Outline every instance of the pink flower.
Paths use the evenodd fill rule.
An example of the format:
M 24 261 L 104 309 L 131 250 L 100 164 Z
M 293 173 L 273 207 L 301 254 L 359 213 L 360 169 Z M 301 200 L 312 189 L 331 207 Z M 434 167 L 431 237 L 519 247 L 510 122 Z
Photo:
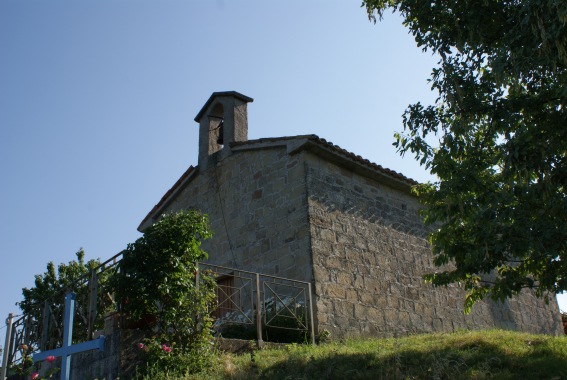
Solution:
M 138 348 L 140 349 L 144 349 L 145 347 L 146 346 L 142 343 L 138 343 Z
M 56 361 L 56 357 L 54 356 L 48 356 L 47 355 L 46 360 L 48 363 L 52 363 Z
M 172 351 L 171 347 L 166 346 L 168 345 L 163 344 L 162 347 L 163 351 L 168 352 L 166 353 L 170 353 Z
M 31 375 L 31 379 L 34 380 L 39 378 L 39 373 L 37 372 L 33 372 Z

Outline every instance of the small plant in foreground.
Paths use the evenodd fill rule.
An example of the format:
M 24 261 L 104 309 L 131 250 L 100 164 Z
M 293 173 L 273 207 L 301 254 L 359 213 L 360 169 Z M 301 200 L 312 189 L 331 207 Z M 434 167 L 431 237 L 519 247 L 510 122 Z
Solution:
M 39 380 L 56 378 L 54 375 L 58 373 L 60 369 L 56 367 L 52 365 L 56 360 L 56 356 L 48 356 L 45 361 L 51 368 L 44 372 L 42 377 L 39 372 L 40 364 L 34 364 L 31 355 L 32 351 L 31 347 L 25 344 L 23 344 L 18 347 L 22 356 L 20 362 L 9 369 L 9 379 L 13 376 L 17 376 L 20 378 L 30 378 L 33 380 Z
M 184 349 L 174 344 L 163 343 L 155 339 L 146 339 L 144 343 L 137 344 L 138 350 L 142 351 L 142 357 L 144 358 L 146 365 L 137 367 L 137 374 L 136 378 L 152 378 L 157 372 L 168 375 L 164 378 L 180 378 L 192 373 L 199 373 L 210 360 L 211 352 L 199 352 L 193 347 Z
M 31 347 L 25 344 L 23 344 L 18 347 L 21 355 L 21 359 L 18 364 L 13 365 L 8 371 L 9 377 L 16 375 L 23 378 L 24 377 L 32 375 L 35 371 L 35 367 L 32 360 L 31 353 Z

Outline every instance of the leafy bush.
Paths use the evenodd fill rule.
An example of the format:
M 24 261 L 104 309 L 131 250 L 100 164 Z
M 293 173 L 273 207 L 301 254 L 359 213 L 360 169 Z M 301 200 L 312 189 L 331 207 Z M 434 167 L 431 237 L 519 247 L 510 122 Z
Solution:
M 205 366 L 211 353 L 212 319 L 209 315 L 215 298 L 215 281 L 205 273 L 200 274 L 196 262 L 207 258 L 207 254 L 200 248 L 201 241 L 212 236 L 208 223 L 208 217 L 194 211 L 181 211 L 176 213 L 166 215 L 158 222 L 146 230 L 143 236 L 134 243 L 129 244 L 120 263 L 120 273 L 115 279 L 115 285 L 118 297 L 122 302 L 122 312 L 133 321 L 146 320 L 150 322 L 145 327 L 155 335 L 147 344 L 147 357 L 149 368 L 160 368 L 171 370 L 178 368 L 195 373 Z M 170 347 L 171 351 L 159 348 Z

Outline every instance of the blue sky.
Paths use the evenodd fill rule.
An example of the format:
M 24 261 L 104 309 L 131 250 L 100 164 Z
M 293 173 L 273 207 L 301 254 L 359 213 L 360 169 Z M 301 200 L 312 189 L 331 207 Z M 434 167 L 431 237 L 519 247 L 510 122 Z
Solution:
M 423 182 L 430 178 L 411 157 L 401 158 L 392 146 L 393 132 L 401 130 L 401 115 L 408 104 L 415 102 L 432 103 L 435 98 L 426 81 L 437 58 L 418 49 L 397 15 L 388 15 L 383 22 L 373 25 L 357 1 L 334 0 L 304 1 L 170 1 L 117 0 L 43 1 L 4 0 L 0 2 L 0 238 L 0 321 L 10 312 L 20 313 L 14 303 L 21 299 L 21 287 L 32 286 L 35 274 L 44 272 L 47 261 L 68 262 L 82 246 L 88 258 L 109 258 L 140 236 L 135 227 L 188 166 L 197 162 L 197 124 L 192 120 L 213 91 L 235 90 L 255 99 L 249 106 L 249 139 L 313 133 L 381 165 Z

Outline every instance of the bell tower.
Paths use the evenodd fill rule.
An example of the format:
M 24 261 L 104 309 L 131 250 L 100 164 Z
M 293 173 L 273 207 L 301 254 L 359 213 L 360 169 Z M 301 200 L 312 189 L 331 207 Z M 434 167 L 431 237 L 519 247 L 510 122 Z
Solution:
M 205 169 L 212 161 L 224 158 L 230 154 L 230 146 L 231 142 L 247 141 L 248 135 L 247 103 L 253 102 L 253 99 L 237 92 L 233 91 L 226 92 L 214 92 L 207 101 L 197 115 L 194 120 L 199 123 L 199 155 L 198 164 L 201 169 Z

